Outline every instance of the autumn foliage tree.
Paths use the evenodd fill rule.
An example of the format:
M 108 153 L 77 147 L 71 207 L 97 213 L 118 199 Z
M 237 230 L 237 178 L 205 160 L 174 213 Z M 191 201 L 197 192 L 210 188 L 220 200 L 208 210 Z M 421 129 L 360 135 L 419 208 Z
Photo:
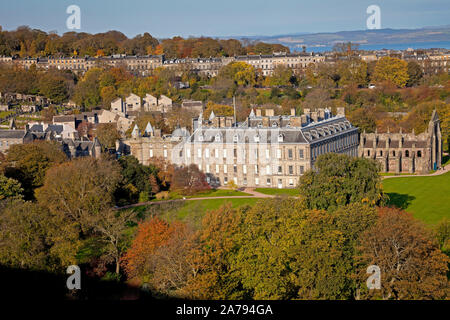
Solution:
M 361 298 L 381 297 L 383 299 L 444 299 L 449 297 L 449 283 L 447 277 L 449 258 L 439 250 L 439 245 L 430 232 L 422 223 L 414 219 L 411 214 L 394 208 L 380 208 L 378 212 L 379 216 L 376 224 L 361 235 L 360 260 L 366 268 L 361 269 L 361 278 L 367 278 L 366 269 L 368 265 L 378 265 L 381 270 L 381 290 L 373 290 L 369 291 L 363 287 Z
M 192 165 L 182 167 L 178 167 L 174 169 L 173 180 L 170 189 L 176 191 L 180 192 L 187 195 L 206 190 L 210 189 L 210 187 L 206 180 L 206 175 L 194 164 L 190 164 Z
M 156 217 L 149 218 L 149 220 L 142 222 L 138 225 L 137 234 L 130 247 L 123 257 L 123 263 L 127 276 L 131 279 L 137 280 L 141 285 L 146 283 L 155 289 L 166 294 L 175 291 L 184 286 L 187 279 L 190 268 L 185 256 L 189 249 L 185 246 L 189 243 L 189 233 L 186 226 L 182 223 L 176 222 L 170 224 Z
M 403 60 L 397 58 L 387 57 L 383 57 L 376 63 L 373 79 L 378 82 L 389 81 L 393 83 L 399 87 L 404 87 L 407 83 L 409 78 L 408 71 L 408 64 Z

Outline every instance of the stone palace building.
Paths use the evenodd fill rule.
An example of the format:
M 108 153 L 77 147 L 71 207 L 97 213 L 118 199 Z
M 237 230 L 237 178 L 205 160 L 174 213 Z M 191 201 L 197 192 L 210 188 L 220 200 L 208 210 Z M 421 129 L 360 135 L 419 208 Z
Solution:
M 196 164 L 207 176 L 208 182 L 214 186 L 223 186 L 232 181 L 238 186 L 259 187 L 274 187 L 283 188 L 296 186 L 299 178 L 305 171 L 313 167 L 318 156 L 327 152 L 343 153 L 353 156 L 358 156 L 358 130 L 345 117 L 343 108 L 339 108 L 336 116 L 326 109 L 319 109 L 313 112 L 305 108 L 303 115 L 297 117 L 293 108 L 290 116 L 275 116 L 272 109 L 267 109 L 265 115 L 261 115 L 261 110 L 253 111 L 244 122 L 235 124 L 233 117 L 216 116 L 212 113 L 208 120 L 203 120 L 201 116 L 193 121 L 193 132 L 191 133 L 184 129 L 177 129 L 170 135 L 161 135 L 160 130 L 154 130 L 149 123 L 143 134 L 135 126 L 131 138 L 122 142 L 121 150 L 127 150 L 142 163 L 149 164 L 153 158 L 159 157 L 178 165 Z

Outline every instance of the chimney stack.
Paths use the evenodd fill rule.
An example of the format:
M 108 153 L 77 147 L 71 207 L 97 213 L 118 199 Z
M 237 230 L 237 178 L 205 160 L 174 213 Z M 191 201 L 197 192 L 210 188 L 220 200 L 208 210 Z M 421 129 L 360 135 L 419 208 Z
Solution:
M 345 108 L 343 107 L 338 107 L 337 110 L 337 116 L 345 116 Z
M 274 109 L 266 109 L 265 111 L 265 115 L 269 117 L 272 116 L 274 116 Z
M 256 115 L 257 117 L 261 117 L 262 115 L 261 109 L 256 109 Z

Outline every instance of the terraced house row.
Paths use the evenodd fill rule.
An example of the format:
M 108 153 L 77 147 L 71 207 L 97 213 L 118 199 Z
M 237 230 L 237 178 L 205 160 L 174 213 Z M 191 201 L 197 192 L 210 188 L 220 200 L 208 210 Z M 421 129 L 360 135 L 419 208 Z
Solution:
M 271 74 L 276 65 L 284 65 L 294 69 L 299 69 L 306 68 L 309 64 L 320 62 L 325 60 L 324 56 L 318 54 L 301 52 L 303 53 L 275 53 L 271 55 L 252 55 L 228 57 L 193 58 L 171 59 L 165 59 L 164 55 L 128 56 L 119 54 L 106 57 L 55 57 L 33 58 L 20 58 L 2 57 L 1 62 L 9 64 L 17 64 L 27 69 L 36 64 L 37 68 L 47 69 L 54 68 L 62 70 L 71 70 L 77 73 L 82 73 L 94 67 L 101 66 L 108 66 L 115 67 L 124 66 L 127 70 L 136 75 L 143 76 L 147 76 L 155 69 L 159 67 L 170 68 L 176 68 L 182 70 L 188 70 L 203 76 L 213 77 L 217 75 L 220 68 L 234 61 L 242 61 L 251 65 L 264 76 Z

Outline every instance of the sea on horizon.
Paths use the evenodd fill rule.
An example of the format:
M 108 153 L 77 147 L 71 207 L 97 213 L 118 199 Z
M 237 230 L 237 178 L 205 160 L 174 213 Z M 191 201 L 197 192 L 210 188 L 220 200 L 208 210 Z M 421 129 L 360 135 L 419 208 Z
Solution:
M 450 41 L 442 41 L 438 42 L 417 42 L 409 43 L 387 44 L 378 44 L 360 45 L 359 48 L 361 50 L 380 50 L 384 49 L 399 50 L 405 50 L 409 48 L 416 49 L 426 49 L 437 48 L 450 49 Z M 331 46 L 306 46 L 306 52 L 319 52 L 332 51 L 333 47 Z M 292 52 L 297 51 L 297 52 L 302 51 L 302 48 L 297 46 L 287 45 Z

